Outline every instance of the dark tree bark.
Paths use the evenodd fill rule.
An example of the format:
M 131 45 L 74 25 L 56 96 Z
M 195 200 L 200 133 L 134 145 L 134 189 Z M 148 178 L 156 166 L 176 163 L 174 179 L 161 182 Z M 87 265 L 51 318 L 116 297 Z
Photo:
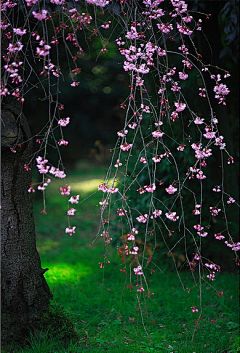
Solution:
M 24 164 L 28 163 L 31 152 L 31 136 L 27 121 L 25 117 L 18 108 L 10 104 L 2 106 L 1 121 L 2 119 L 2 150 L 1 171 L 2 175 L 1 184 L 1 203 L 2 207 L 1 230 L 1 234 L 2 298 L 2 340 L 5 345 L 15 340 L 20 340 L 26 336 L 30 330 L 38 326 L 42 313 L 48 310 L 51 294 L 47 284 L 43 275 L 46 270 L 42 269 L 39 255 L 36 249 L 36 240 L 33 213 L 32 198 L 28 191 L 31 181 L 31 171 L 24 170 Z M 16 147 L 16 154 L 10 150 L 10 147 Z

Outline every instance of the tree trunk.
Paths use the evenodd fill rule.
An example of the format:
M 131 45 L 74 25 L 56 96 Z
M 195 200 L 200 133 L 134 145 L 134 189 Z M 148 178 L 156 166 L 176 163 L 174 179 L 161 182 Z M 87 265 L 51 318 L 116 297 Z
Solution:
M 2 295 L 1 299 L 2 305 L 2 340 L 5 345 L 13 341 L 19 341 L 27 335 L 30 330 L 38 326 L 42 313 L 48 310 L 51 293 L 43 275 L 46 270 L 42 269 L 39 255 L 36 248 L 36 242 L 32 200 L 31 194 L 28 191 L 31 181 L 31 171 L 24 170 L 24 164 L 28 163 L 31 155 L 31 147 L 30 132 L 26 118 L 19 110 L 11 105 L 3 105 L 1 114 L 2 120 L 2 152 L 1 167 L 2 171 L 1 188 L 1 203 L 2 207 L 1 230 L 1 249 Z M 9 148 L 17 146 L 15 154 Z

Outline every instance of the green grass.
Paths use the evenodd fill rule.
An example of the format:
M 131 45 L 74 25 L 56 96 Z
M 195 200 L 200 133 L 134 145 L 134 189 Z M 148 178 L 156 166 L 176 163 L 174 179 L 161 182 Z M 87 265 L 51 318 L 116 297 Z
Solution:
M 93 247 L 88 247 L 96 235 L 99 223 L 99 208 L 96 207 L 102 194 L 96 193 L 79 206 L 72 223 L 78 227 L 76 233 L 71 237 L 63 232 L 67 224 L 66 213 L 68 196 L 60 196 L 59 187 L 63 183 L 52 183 L 47 192 L 47 215 L 41 215 L 42 204 L 40 200 L 36 201 L 34 207 L 38 248 L 43 268 L 49 268 L 45 277 L 54 296 L 50 316 L 45 316 L 41 332 L 31 336 L 27 345 L 19 351 L 24 352 L 40 352 L 44 353 L 65 352 L 71 353 L 84 352 L 133 352 L 177 352 L 182 353 L 239 352 L 238 329 L 238 276 L 228 273 L 222 273 L 215 286 L 224 291 L 224 296 L 220 299 L 208 284 L 203 284 L 203 295 L 202 299 L 203 311 L 202 316 L 197 325 L 198 313 L 192 313 L 190 307 L 194 305 L 199 306 L 199 294 L 197 287 L 188 294 L 183 291 L 176 273 L 170 271 L 168 266 L 163 266 L 163 272 L 155 273 L 149 280 L 150 290 L 156 294 L 146 301 L 147 313 L 143 313 L 143 321 L 139 311 L 136 311 L 137 303 L 135 293 L 126 288 L 126 275 L 119 271 L 122 267 L 115 248 L 109 248 L 108 256 L 111 262 L 104 270 L 99 268 L 98 262 L 103 261 L 104 247 L 101 241 L 97 241 Z M 82 200 L 96 190 L 97 186 L 104 176 L 105 169 L 81 163 L 75 172 L 68 176 L 68 184 L 72 185 L 73 194 L 80 193 Z M 181 275 L 184 286 L 194 287 L 189 272 L 183 271 Z M 144 296 L 141 304 L 144 310 Z

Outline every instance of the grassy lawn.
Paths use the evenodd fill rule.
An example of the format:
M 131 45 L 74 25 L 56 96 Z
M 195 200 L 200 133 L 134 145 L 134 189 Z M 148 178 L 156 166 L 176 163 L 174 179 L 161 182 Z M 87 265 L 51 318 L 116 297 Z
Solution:
M 52 311 L 53 318 L 56 312 L 63 316 L 63 326 L 55 336 L 53 326 L 31 337 L 30 342 L 21 352 L 69 352 L 168 352 L 195 353 L 206 352 L 239 352 L 238 333 L 238 297 L 239 284 L 237 274 L 222 273 L 215 285 L 225 293 L 221 299 L 208 284 L 203 285 L 203 313 L 201 319 L 197 322 L 199 315 L 191 311 L 191 306 L 199 307 L 199 294 L 197 287 L 188 294 L 183 291 L 175 272 L 170 272 L 167 266 L 163 266 L 162 271 L 153 275 L 149 281 L 149 286 L 154 295 L 146 299 L 147 312 L 136 311 L 138 304 L 135 293 L 126 288 L 129 281 L 124 273 L 119 271 L 123 267 L 117 254 L 116 248 L 110 248 L 108 256 L 111 262 L 104 270 L 100 268 L 98 263 L 103 260 L 104 248 L 100 238 L 93 247 L 88 247 L 95 237 L 99 227 L 99 211 L 98 204 L 102 193 L 96 193 L 79 206 L 72 223 L 77 226 L 76 233 L 72 237 L 64 233 L 67 222 L 66 212 L 68 196 L 60 196 L 59 187 L 62 183 L 54 181 L 47 191 L 47 215 L 41 215 L 42 203 L 40 199 L 36 201 L 34 207 L 38 250 L 40 254 L 43 268 L 49 268 L 45 277 L 54 296 Z M 94 192 L 106 173 L 104 168 L 81 163 L 75 172 L 69 174 L 68 182 L 72 187 L 73 194 L 80 194 L 81 200 Z M 181 274 L 183 284 L 190 288 L 194 286 L 189 272 L 184 270 Z M 76 337 L 69 337 L 71 329 L 76 333 Z M 142 308 L 146 297 L 142 296 Z

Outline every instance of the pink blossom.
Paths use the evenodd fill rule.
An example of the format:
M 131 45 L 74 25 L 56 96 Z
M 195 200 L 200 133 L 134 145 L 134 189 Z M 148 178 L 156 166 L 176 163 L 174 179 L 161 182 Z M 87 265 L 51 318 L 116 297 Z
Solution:
M 62 138 L 59 142 L 58 140 L 58 145 L 60 146 L 64 145 L 64 146 L 68 145 L 68 141 L 67 141 L 63 139 Z
M 129 254 L 133 255 L 137 255 L 139 248 L 140 247 L 134 246 L 132 251 L 129 251 Z
M 108 192 L 112 194 L 117 193 L 119 189 L 118 188 L 110 187 L 108 190 Z
M 138 230 L 136 228 L 132 228 L 132 233 L 136 235 L 137 233 L 138 235 Z
M 165 216 L 170 220 L 175 222 L 176 221 L 179 219 L 179 216 L 176 216 L 176 212 L 168 212 L 170 213 L 165 213 Z
M 43 159 L 43 157 L 39 156 L 36 158 L 36 162 L 39 164 L 45 164 L 49 161 L 47 159 Z
M 197 232 L 197 234 L 201 237 L 205 237 L 209 234 L 206 232 Z
M 146 223 L 148 219 L 148 215 L 146 214 L 142 215 L 140 215 L 140 216 L 136 218 L 138 222 L 142 223 Z
M 73 233 L 75 233 L 76 226 L 73 227 L 71 228 L 72 227 L 68 227 L 65 229 L 65 233 L 68 234 L 68 232 L 71 237 Z
M 68 118 L 63 118 L 58 121 L 58 124 L 63 127 L 67 126 L 68 125 L 70 121 L 70 117 L 66 117 Z
M 154 210 L 152 215 L 151 218 L 151 219 L 156 218 L 157 218 L 157 217 L 162 215 L 162 211 L 160 210 L 156 210 L 158 209 Z
M 50 0 L 50 2 L 56 5 L 61 5 L 65 3 L 65 0 Z
M 2 20 L 1 18 L 0 23 L 0 28 L 3 30 L 7 29 L 10 25 L 9 22 L 8 24 L 6 20 Z
M 117 135 L 121 137 L 125 137 L 128 132 L 128 130 L 120 130 L 122 131 L 118 131 L 117 134 Z
M 209 278 L 209 280 L 214 281 L 215 279 L 215 272 L 213 271 L 211 272 L 210 273 L 210 274 L 205 277 Z
M 136 292 L 144 292 L 145 290 L 142 286 L 136 290 L 138 291 Z
M 144 84 L 144 80 L 142 79 L 140 79 L 142 78 L 138 76 L 137 78 L 136 76 L 136 86 L 143 86 Z
M 26 35 L 27 30 L 25 29 L 17 28 L 13 28 L 13 32 L 18 35 L 23 36 L 25 33 Z
M 157 50 L 158 55 L 161 57 L 162 56 L 166 56 L 166 51 L 163 49 L 159 47 Z
M 196 175 L 196 178 L 202 180 L 206 178 L 206 176 L 202 173 L 204 172 L 200 170 Z
M 59 169 L 52 166 L 50 170 L 49 169 L 49 173 L 54 175 L 54 176 L 62 179 L 66 177 L 66 173 L 65 175 L 64 171 L 60 171 Z
M 194 122 L 196 125 L 200 125 L 204 123 L 204 118 L 196 117 L 194 121 Z
M 196 215 L 200 215 L 201 214 L 200 210 L 196 209 L 191 212 L 196 216 Z
M 227 95 L 231 92 L 230 91 L 227 87 L 227 86 L 221 83 L 221 84 L 216 85 L 214 88 L 214 92 L 216 93 L 215 98 L 219 98 L 219 96 L 222 96 Z
M 226 145 L 226 143 L 223 143 L 223 141 L 224 137 L 222 136 L 218 136 L 220 137 L 215 137 L 215 141 L 214 145 L 219 146 L 219 148 L 220 150 L 225 149 Z
M 122 164 L 118 158 L 117 161 L 115 165 L 113 166 L 117 168 L 121 166 L 122 166 Z
M 147 161 L 145 157 L 141 157 L 140 159 L 140 163 L 141 162 L 145 164 L 147 163 Z
M 208 268 L 217 272 L 220 272 L 220 266 L 215 264 L 216 263 L 205 263 L 205 266 Z
M 157 8 L 160 3 L 164 1 L 165 0 L 144 0 L 143 3 L 144 5 L 145 3 L 145 6 L 150 8 L 153 9 Z
M 181 90 L 181 87 L 178 86 L 178 82 L 175 82 L 171 89 L 172 91 L 177 92 Z
M 170 118 L 173 122 L 178 118 L 179 118 L 177 111 L 173 111 L 171 114 Z
M 138 39 L 139 37 L 138 33 L 137 32 L 136 27 L 132 26 L 131 25 L 131 30 L 128 32 L 127 33 L 125 37 L 128 39 Z
M 18 51 L 21 51 L 23 47 L 22 43 L 20 42 L 18 42 L 14 44 L 10 43 L 8 47 L 8 49 L 7 47 L 9 53 L 14 53 Z
M 122 145 L 120 145 L 120 148 L 124 151 L 128 151 L 130 148 L 131 150 L 132 144 L 129 144 L 126 142 Z
M 221 186 L 217 186 L 212 189 L 214 192 L 221 192 Z
M 10 95 L 10 91 L 9 93 L 8 88 L 4 87 L 5 86 L 1 85 L 0 95 L 3 96 L 4 96 Z
M 216 138 L 215 137 L 216 132 L 211 131 L 207 131 L 209 132 L 206 132 L 206 134 L 203 134 L 204 137 L 208 139 Z
M 45 164 L 38 164 L 37 167 L 39 171 L 40 174 L 44 174 L 48 173 L 50 166 L 45 166 Z
M 232 198 L 232 197 L 229 197 L 228 201 L 227 199 L 227 204 L 235 203 L 236 202 L 235 199 Z
M 39 20 L 39 21 L 43 21 L 41 20 L 46 19 L 48 12 L 47 10 L 42 10 L 39 12 L 33 11 L 32 13 L 34 17 L 35 18 Z
M 108 203 L 107 199 L 103 199 L 105 200 L 99 202 L 99 205 L 103 207 L 101 208 L 103 208 L 108 205 Z
M 45 190 L 45 186 L 43 185 L 38 185 L 37 189 L 41 191 L 44 191 Z
M 173 31 L 173 26 L 172 24 L 168 24 L 160 23 L 162 24 L 157 24 L 157 27 L 164 33 L 169 33 L 172 29 Z
M 141 188 L 137 189 L 137 191 L 141 194 L 143 194 L 147 191 L 145 189 Z
M 142 268 L 143 267 L 139 265 L 138 267 L 133 269 L 133 270 L 136 276 L 137 275 L 143 275 Z
M 153 132 L 152 133 L 153 137 L 159 138 L 163 136 L 164 134 L 165 133 L 158 130 L 157 130 Z
M 182 24 L 177 23 L 177 28 L 179 32 L 183 34 L 191 36 L 190 35 L 194 32 L 191 30 L 186 26 L 180 25 Z
M 181 72 L 177 73 L 179 74 L 179 78 L 182 80 L 186 80 L 188 78 L 188 74 Z
M 168 192 L 167 193 L 171 194 L 174 194 L 177 190 L 177 188 L 176 188 L 171 185 L 167 188 L 164 189 Z
M 71 204 L 78 204 L 80 196 L 78 195 L 74 196 L 70 196 L 72 197 L 68 200 Z
M 50 50 L 51 48 L 51 46 L 47 45 L 43 45 L 43 47 L 39 48 L 41 47 L 37 47 L 36 49 L 36 53 L 38 56 L 42 56 L 44 57 L 50 54 L 49 48 Z
M 109 1 L 107 0 L 86 0 L 87 3 L 93 4 L 97 6 L 104 7 L 109 4 Z
M 65 187 L 60 187 L 61 195 L 70 195 L 71 187 L 71 185 L 70 187 L 67 183 Z
M 148 192 L 152 193 L 156 190 L 156 186 L 154 182 L 153 184 L 152 184 L 148 186 L 146 186 L 148 185 L 144 186 L 144 189 Z
M 73 87 L 77 87 L 80 83 L 81 82 L 75 81 L 71 83 L 72 88 Z
M 189 69 L 193 68 L 192 67 L 192 64 L 187 60 L 186 59 L 182 60 L 182 61 L 184 65 L 185 66 Z M 184 51 L 186 49 L 185 47 Z M 186 51 L 185 54 L 187 54 Z
M 24 164 L 24 169 L 28 171 L 32 170 L 31 169 L 28 164 Z
M 221 209 L 220 209 L 216 207 L 209 207 L 211 215 L 215 217 L 219 214 L 220 211 L 221 213 Z
M 226 237 L 224 236 L 220 233 L 216 233 L 218 234 L 214 234 L 215 239 L 220 240 L 224 239 Z
M 159 126 L 163 125 L 163 122 L 159 120 L 157 123 L 154 123 L 155 126 Z
M 162 158 L 162 155 L 157 155 L 151 159 L 156 163 L 157 163 L 161 162 Z
M 76 209 L 72 208 L 68 210 L 67 213 L 68 216 L 74 216 L 76 211 Z
M 205 228 L 203 227 L 199 224 L 198 224 L 193 226 L 193 227 L 195 227 L 193 228 L 199 231 L 203 230 Z
M 28 190 L 29 193 L 33 192 L 34 194 L 35 192 L 35 191 L 33 187 L 33 183 L 31 183 L 31 185 L 29 189 Z
M 193 17 L 187 14 L 187 16 L 185 17 L 183 17 L 183 21 L 186 23 L 188 23 L 192 21 Z
M 127 211 L 123 209 L 119 209 L 118 207 L 117 212 L 120 217 L 121 217 L 126 215 Z
M 199 310 L 195 307 L 197 306 L 192 306 L 194 307 L 191 307 L 192 312 L 198 312 Z
M 181 146 L 180 144 L 177 148 L 178 151 L 184 151 L 184 150 L 186 146 L 186 145 L 181 144 Z
M 133 122 L 135 123 L 131 123 L 127 126 L 129 126 L 129 128 L 134 129 L 137 127 L 137 123 Z
M 189 54 L 188 49 L 185 45 L 183 45 L 177 48 L 185 54 Z M 188 65 L 183 64 L 186 66 Z
M 186 104 L 181 102 L 174 102 L 175 108 L 176 106 L 176 111 L 179 112 L 183 111 L 186 107 Z
M 127 240 L 130 241 L 134 241 L 135 240 L 135 236 L 132 234 L 128 234 L 128 236 Z
M 111 21 L 109 21 L 107 22 L 100 26 L 103 27 L 101 28 L 108 29 L 110 27 Z
M 202 98 L 206 97 L 206 89 L 204 88 L 199 88 L 200 94 L 199 92 L 199 96 L 204 97 Z
M 98 186 L 98 190 L 100 191 L 100 190 L 104 192 L 104 193 L 107 192 L 108 189 L 105 183 L 102 183 L 102 184 Z
M 27 6 L 31 6 L 32 8 L 33 5 L 37 5 L 38 1 L 39 0 L 25 0 L 27 4 Z

